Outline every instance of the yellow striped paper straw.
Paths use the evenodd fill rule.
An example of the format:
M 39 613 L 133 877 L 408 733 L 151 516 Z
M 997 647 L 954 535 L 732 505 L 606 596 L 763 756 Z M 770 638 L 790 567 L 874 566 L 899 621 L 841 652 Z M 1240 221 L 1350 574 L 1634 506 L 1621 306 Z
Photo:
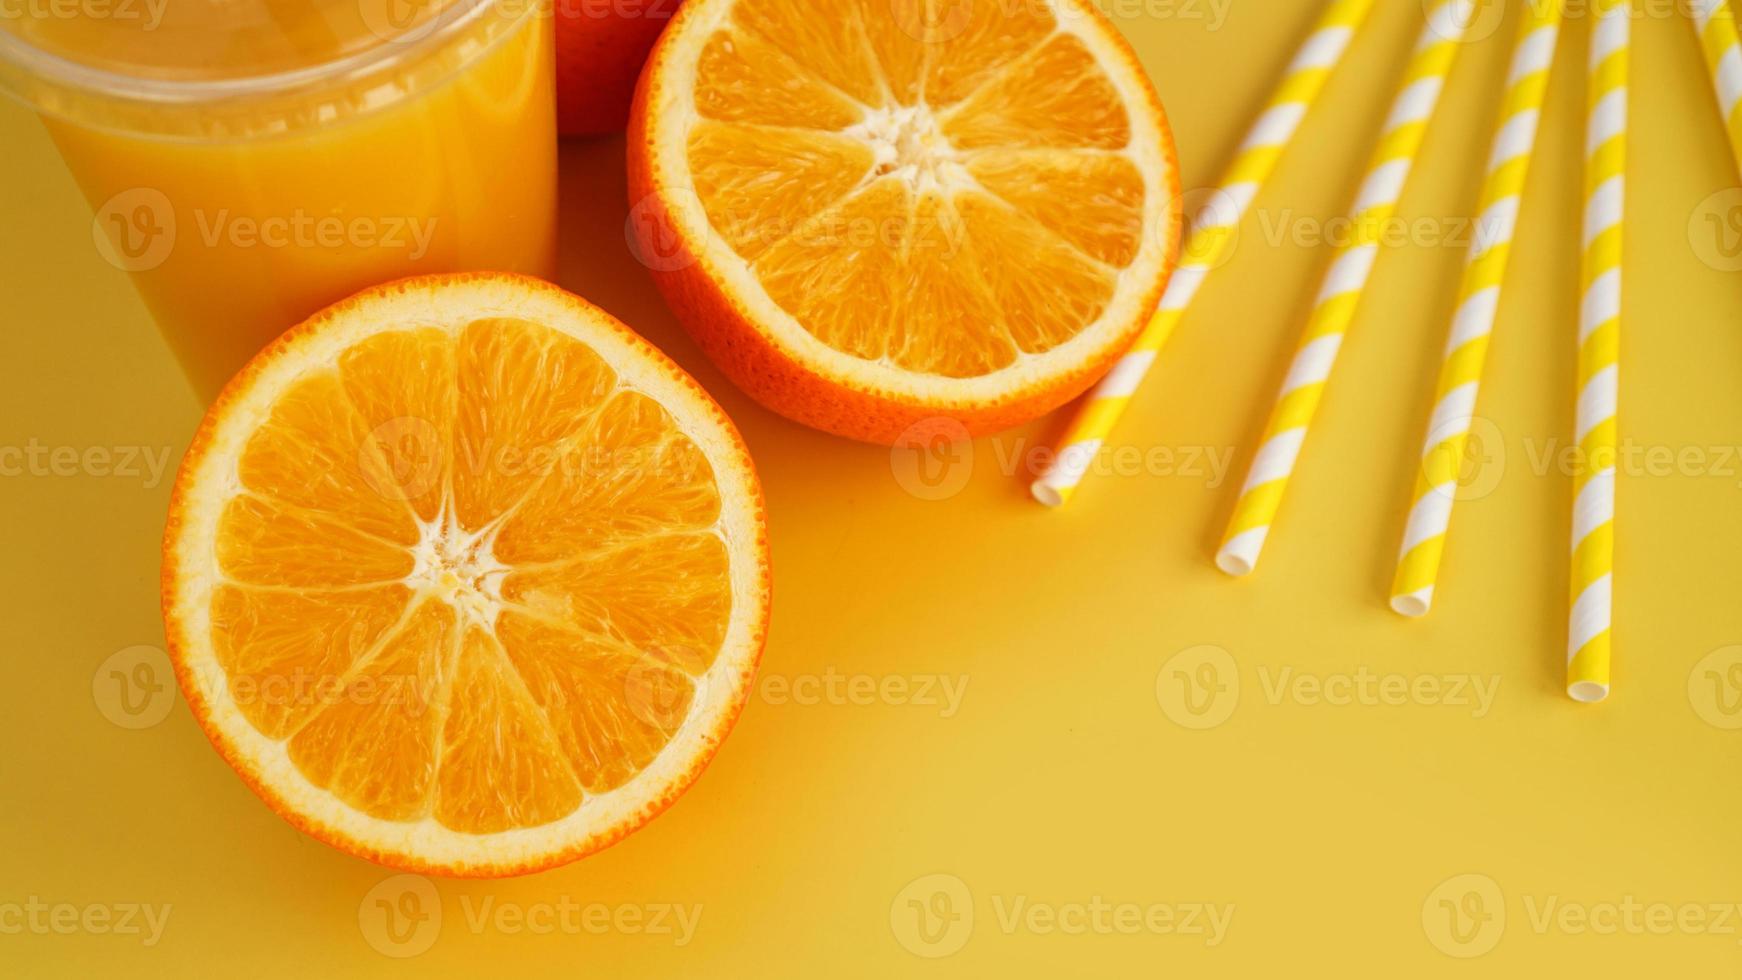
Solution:
M 1405 616 L 1424 616 L 1429 611 L 1470 432 L 1487 351 L 1505 279 L 1522 196 L 1532 160 L 1562 20 L 1561 0 L 1529 0 L 1525 7 L 1485 179 L 1478 203 L 1476 234 L 1467 259 L 1446 350 L 1390 600 L 1392 608 Z
M 1230 575 L 1247 575 L 1255 568 L 1345 334 L 1353 320 L 1387 228 L 1392 219 L 1451 68 L 1475 19 L 1474 0 L 1440 0 L 1430 11 L 1353 210 L 1353 231 L 1328 270 L 1297 353 L 1282 389 L 1215 562 Z
M 1597 0 L 1591 44 L 1583 273 L 1576 422 L 1579 466 L 1575 470 L 1568 653 L 1568 695 L 1583 703 L 1604 700 L 1611 687 L 1613 527 L 1617 447 L 1618 355 L 1623 280 L 1622 268 L 1630 28 L 1629 0 Z
M 1720 109 L 1738 162 L 1742 163 L 1742 100 L 1742 37 L 1739 33 L 1733 6 L 1728 0 L 1692 0 L 1692 13 L 1716 92 Z
M 1292 61 L 1271 100 L 1246 137 L 1216 193 L 1191 216 L 1192 230 L 1157 312 L 1137 341 L 1085 400 L 1072 421 L 1052 465 L 1030 487 L 1036 501 L 1057 508 L 1069 500 L 1208 274 L 1224 262 L 1245 212 L 1275 169 L 1305 116 L 1374 7 L 1376 0 L 1332 0 Z

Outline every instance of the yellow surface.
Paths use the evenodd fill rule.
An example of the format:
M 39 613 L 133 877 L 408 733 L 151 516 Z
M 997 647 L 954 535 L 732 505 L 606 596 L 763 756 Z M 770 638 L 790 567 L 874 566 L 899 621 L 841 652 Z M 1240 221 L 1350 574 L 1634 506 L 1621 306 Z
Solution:
M 1231 583 L 1209 561 L 1328 249 L 1268 244 L 1265 223 L 1323 218 L 1345 204 L 1420 7 L 1394 0 L 1330 90 L 1224 272 L 1211 281 L 1116 437 L 1123 446 L 1236 454 L 1225 481 L 1163 472 L 1093 477 L 1066 513 L 1037 508 L 1005 461 L 1055 435 L 1056 418 L 976 445 L 966 485 L 939 501 L 906 459 L 797 428 L 752 406 L 697 357 L 625 247 L 620 142 L 564 148 L 564 282 L 617 313 L 695 371 L 744 429 L 769 493 L 776 580 L 775 619 L 759 692 L 709 772 L 673 810 L 612 850 L 555 872 L 507 882 L 406 882 L 299 835 L 251 796 L 172 699 L 132 699 L 169 712 L 156 726 L 129 731 L 115 678 L 162 639 L 156 604 L 157 540 L 168 486 L 125 473 L 122 446 L 178 454 L 198 412 L 128 283 L 91 246 L 90 214 L 35 120 L 1 108 L 0 255 L 0 466 L 7 549 L 0 565 L 5 802 L 0 811 L 0 974 L 174 976 L 215 966 L 258 977 L 385 972 L 403 951 L 424 975 L 1099 975 L 1260 976 L 1313 970 L 1359 976 L 1727 976 L 1742 955 L 1742 854 L 1737 845 L 1742 725 L 1737 555 L 1741 553 L 1742 395 L 1742 249 L 1711 237 L 1742 197 L 1692 31 L 1673 17 L 1637 22 L 1633 190 L 1621 439 L 1642 449 L 1619 487 L 1615 694 L 1601 707 L 1573 705 L 1562 693 L 1570 482 L 1541 457 L 1568 444 L 1572 425 L 1582 73 L 1562 70 L 1516 249 L 1528 286 L 1507 294 L 1481 406 L 1507 455 L 1491 493 L 1459 506 L 1433 616 L 1406 623 L 1384 606 L 1463 248 L 1416 245 L 1385 255 L 1259 574 Z M 1173 112 L 1189 186 L 1211 182 L 1315 11 L 1290 4 L 1117 4 Z M 1468 214 L 1511 31 L 1500 27 L 1459 68 L 1404 215 Z M 1309 678 L 1456 675 L 1499 686 L 1490 710 L 1431 704 L 1335 706 L 1271 688 Z M 157 943 L 26 919 L 30 898 L 83 911 L 136 902 L 171 906 Z M 1184 902 L 1234 905 L 1224 941 L 1142 930 Z M 1496 917 L 1460 948 L 1447 928 L 1470 892 Z M 1182 711 L 1181 675 L 1215 680 L 1227 690 L 1203 717 Z M 921 936 L 915 909 L 967 911 L 954 928 Z M 701 910 L 687 941 L 666 904 Z M 441 909 L 414 931 L 385 914 Z M 962 693 L 952 713 L 938 678 Z

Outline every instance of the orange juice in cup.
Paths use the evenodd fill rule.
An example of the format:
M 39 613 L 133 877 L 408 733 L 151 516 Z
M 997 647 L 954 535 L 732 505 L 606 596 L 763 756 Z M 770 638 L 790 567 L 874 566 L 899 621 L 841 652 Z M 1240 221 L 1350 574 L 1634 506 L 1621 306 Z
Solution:
M 555 262 L 555 128 L 550 20 L 542 0 L 24 0 L 0 21 L 0 86 L 38 110 L 95 213 L 93 235 L 100 253 L 131 275 L 193 385 L 208 399 L 256 351 L 291 324 L 365 286 L 405 275 L 485 268 L 552 276 Z

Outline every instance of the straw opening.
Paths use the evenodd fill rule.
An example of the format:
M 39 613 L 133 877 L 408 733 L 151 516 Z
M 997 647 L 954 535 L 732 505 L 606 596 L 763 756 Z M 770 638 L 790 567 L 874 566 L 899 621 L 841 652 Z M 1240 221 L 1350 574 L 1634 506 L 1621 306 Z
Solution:
M 1216 563 L 1219 569 L 1232 576 L 1243 577 L 1251 574 L 1255 568 L 1254 561 L 1245 557 L 1227 552 L 1217 554 Z
M 1419 618 L 1428 614 L 1431 605 L 1427 599 L 1415 594 L 1393 596 L 1390 601 L 1391 608 L 1400 615 L 1412 618 Z
M 1043 480 L 1037 480 L 1031 484 L 1030 488 L 1032 497 L 1039 503 L 1049 508 L 1058 508 L 1063 505 L 1064 499 L 1060 490 Z

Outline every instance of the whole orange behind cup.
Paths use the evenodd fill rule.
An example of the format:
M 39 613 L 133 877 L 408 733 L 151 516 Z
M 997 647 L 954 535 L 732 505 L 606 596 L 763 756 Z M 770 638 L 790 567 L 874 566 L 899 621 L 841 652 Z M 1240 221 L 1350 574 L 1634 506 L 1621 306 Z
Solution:
M 556 69 L 559 130 L 564 135 L 599 135 L 624 130 L 639 74 L 650 50 L 680 5 L 680 0 L 556 0 Z

